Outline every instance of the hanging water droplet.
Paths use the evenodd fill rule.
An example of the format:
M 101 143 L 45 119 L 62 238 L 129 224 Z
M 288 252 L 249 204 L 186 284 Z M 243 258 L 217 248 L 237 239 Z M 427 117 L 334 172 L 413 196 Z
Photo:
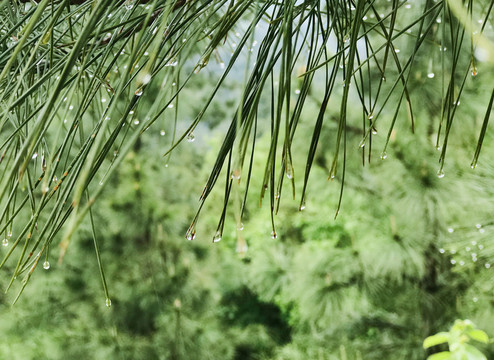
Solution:
M 136 90 L 135 93 L 136 96 L 140 96 L 144 93 L 143 92 L 142 88 L 140 88 Z
M 386 151 L 383 151 L 380 156 L 381 160 L 385 160 L 387 158 L 387 154 Z
M 217 243 L 217 242 L 221 241 L 222 237 L 222 235 L 220 231 L 217 231 L 213 238 L 213 243 Z
M 489 269 L 491 266 L 489 263 L 486 263 L 485 266 L 485 268 Z
M 445 249 L 441 248 L 440 247 L 439 251 L 442 255 L 443 254 L 445 253 Z
M 478 75 L 478 72 L 476 67 L 473 67 L 472 70 L 472 76 L 474 76 L 474 77 Z
M 365 147 L 365 139 L 366 138 L 362 139 L 360 143 L 359 144 L 360 149 L 361 148 Z
M 287 178 L 290 179 L 294 178 L 293 177 L 293 166 L 290 164 L 289 163 L 286 167 L 286 170 L 285 170 Z
M 244 229 L 244 225 L 241 221 L 237 226 L 237 230 L 240 231 L 242 231 Z
M 194 142 L 195 138 L 194 134 L 191 132 L 189 133 L 188 133 L 187 137 L 187 141 L 190 142 Z
M 107 298 L 105 302 L 105 303 L 107 307 L 111 307 L 111 299 Z
M 276 231 L 273 230 L 271 233 L 271 235 L 272 239 L 276 239 L 277 238 L 277 234 Z
M 373 135 L 377 135 L 378 133 L 377 129 L 374 127 L 373 126 L 371 131 Z
M 195 229 L 189 229 L 189 230 L 186 235 L 186 239 L 190 241 L 194 240 L 195 238 Z
M 43 268 L 46 270 L 48 270 L 50 268 L 50 264 L 49 261 L 45 261 L 43 264 Z
M 299 206 L 299 211 L 303 211 L 306 207 L 306 203 L 305 202 L 301 202 L 303 203 Z
M 276 192 L 274 196 L 277 201 L 280 197 L 280 193 L 278 192 Z
M 165 130 L 161 130 L 160 133 L 161 136 L 165 136 L 166 133 Z
M 2 246 L 3 246 L 5 247 L 9 245 L 9 240 L 6 238 L 5 237 L 2 241 Z
M 443 178 L 445 175 L 444 171 L 441 169 L 439 170 L 438 170 L 437 174 L 438 178 Z
M 435 77 L 435 74 L 432 72 L 431 72 L 427 74 L 427 77 L 431 79 Z
M 454 265 L 456 264 L 456 260 L 452 259 L 451 258 L 450 262 L 453 266 Z

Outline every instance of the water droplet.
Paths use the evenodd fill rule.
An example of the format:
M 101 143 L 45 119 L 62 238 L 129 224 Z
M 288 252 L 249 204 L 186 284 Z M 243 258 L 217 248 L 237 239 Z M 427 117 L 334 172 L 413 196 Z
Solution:
M 286 175 L 288 179 L 292 179 L 293 177 L 293 166 L 290 164 L 288 164 L 285 169 Z
M 271 233 L 271 235 L 272 239 L 276 239 L 277 238 L 277 234 L 276 231 L 273 230 Z
M 135 119 L 133 123 L 135 124 L 133 125 L 137 125 L 141 122 L 137 119 L 136 120 Z
M 489 263 L 486 263 L 485 266 L 485 268 L 489 269 L 491 266 Z
M 194 142 L 195 138 L 194 134 L 191 131 L 187 136 L 187 138 L 186 136 L 188 142 Z
M 456 264 L 456 260 L 452 259 L 451 258 L 450 262 L 453 266 L 454 265 Z
M 477 243 L 475 240 L 472 240 L 471 243 L 474 247 Z
M 6 247 L 7 245 L 8 247 L 9 242 L 10 241 L 6 238 L 2 240 L 2 246 Z
M 105 303 L 107 307 L 111 307 L 111 299 L 107 298 L 105 302 Z
M 298 94 L 296 95 L 300 94 L 301 91 L 298 89 L 296 89 L 295 92 L 295 94 Z
M 280 193 L 278 192 L 276 192 L 274 196 L 277 201 L 280 197 Z
M 32 159 L 36 159 L 38 155 L 38 153 L 36 152 L 32 155 Z
M 468 253 L 471 249 L 471 248 L 467 246 L 465 249 Z
M 439 251 L 442 255 L 443 254 L 445 253 L 445 249 L 441 248 L 440 247 Z
M 240 231 L 242 231 L 244 229 L 244 225 L 241 221 L 237 226 L 237 230 Z
M 43 264 L 43 268 L 46 270 L 48 270 L 50 268 L 50 264 L 49 261 L 45 261 Z
M 176 60 L 172 60 L 170 61 L 166 64 L 164 65 L 167 67 L 173 67 L 177 66 L 178 62 Z
M 460 262 L 459 260 L 459 265 L 462 266 L 464 266 L 465 262 L 461 260 Z
M 437 174 L 438 178 L 443 178 L 445 175 L 444 171 L 441 169 L 439 170 L 438 170 Z
M 136 90 L 135 93 L 136 96 L 140 96 L 144 93 L 143 92 L 142 88 L 140 88 Z
M 101 98 L 101 102 L 104 103 L 108 100 L 105 98 Z
M 432 73 L 428 73 L 427 76 L 427 77 L 431 79 L 435 77 L 435 74 L 431 72 Z
M 451 249 L 450 252 L 452 254 L 456 254 L 456 250 L 455 249 Z
M 485 229 L 481 228 L 480 230 L 479 228 L 479 233 L 484 233 L 485 231 Z
M 477 224 L 475 225 L 477 229 L 479 229 L 483 226 L 481 224 Z
M 455 232 L 454 231 L 454 229 L 450 227 L 449 229 L 448 227 L 448 232 L 451 233 Z
M 387 158 L 387 154 L 386 151 L 383 151 L 380 156 L 381 160 L 385 160 Z
M 186 234 L 186 239 L 190 241 L 194 240 L 195 238 L 196 232 L 194 228 L 193 227 L 189 227 L 189 229 Z
M 299 207 L 299 211 L 303 211 L 306 207 L 306 203 L 304 201 Z
M 377 129 L 374 127 L 373 126 L 371 131 L 373 135 L 377 135 L 378 133 Z
M 217 231 L 213 238 L 213 243 L 217 243 L 217 242 L 221 241 L 222 237 L 222 235 L 220 231 Z
M 478 302 L 478 298 L 476 297 L 474 297 L 473 300 L 473 302 Z
M 160 133 L 161 136 L 165 136 L 166 133 L 165 130 L 161 130 Z
M 476 67 L 472 68 L 472 76 L 474 76 L 474 77 L 478 75 L 478 72 L 476 68 L 474 68 Z
M 55 176 L 57 175 L 53 176 L 52 180 L 53 182 L 57 182 L 58 180 L 57 176 Z
M 478 247 L 479 250 L 481 250 L 485 247 L 481 244 L 479 244 Z
M 366 138 L 362 139 L 360 143 L 359 144 L 360 149 L 361 148 L 365 147 L 365 139 Z

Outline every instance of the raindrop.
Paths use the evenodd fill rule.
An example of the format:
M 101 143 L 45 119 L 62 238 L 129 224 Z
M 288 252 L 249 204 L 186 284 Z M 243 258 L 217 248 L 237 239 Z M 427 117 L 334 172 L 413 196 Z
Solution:
M 171 108 L 175 107 L 174 106 L 173 104 L 170 104 L 166 107 Z
M 306 207 L 306 203 L 304 201 L 299 207 L 299 211 L 303 211 Z
M 453 266 L 454 265 L 456 264 L 456 260 L 452 259 L 451 258 L 450 262 Z
M 479 233 L 484 233 L 485 231 L 485 229 L 481 228 L 480 230 L 479 228 Z
M 271 235 L 272 239 L 276 239 L 277 238 L 277 234 L 276 231 L 273 230 L 271 233 Z
M 467 246 L 465 249 L 468 253 L 471 249 L 471 248 Z
M 385 160 L 387 158 L 387 154 L 386 151 L 383 151 L 380 156 L 381 160 Z
M 38 155 L 38 153 L 36 152 L 32 155 L 32 159 L 36 159 Z
M 135 93 L 136 96 L 141 96 L 143 92 L 142 88 L 140 88 L 136 90 Z
M 105 302 L 105 303 L 107 307 L 111 307 L 111 301 L 108 297 Z
M 435 74 L 431 72 L 432 73 L 428 73 L 427 76 L 427 77 L 431 79 L 435 77 Z
M 475 66 L 474 68 L 473 66 L 472 71 L 472 76 L 474 76 L 474 77 L 478 75 L 478 72 Z
M 133 123 L 135 124 L 133 125 L 137 125 L 141 122 L 137 119 L 136 120 L 135 119 Z
M 167 67 L 173 67 L 177 66 L 178 62 L 179 61 L 173 60 L 172 60 L 166 64 L 164 65 Z
M 7 245 L 8 247 L 9 242 L 10 241 L 6 238 L 2 240 L 2 246 L 6 247 Z
M 461 260 L 460 262 L 459 260 L 459 265 L 462 266 L 464 266 L 465 262 Z
M 477 243 L 475 240 L 472 240 L 471 243 L 474 247 Z
M 195 229 L 189 229 L 189 230 L 186 235 L 186 239 L 190 241 L 194 240 L 195 238 Z
M 442 255 L 443 254 L 445 253 L 445 249 L 441 248 L 440 247 L 439 251 Z
M 276 200 L 280 198 L 280 193 L 278 192 L 276 192 L 274 196 Z
M 50 264 L 49 261 L 45 261 L 43 264 L 43 268 L 46 270 L 48 270 L 50 268 Z
M 480 224 L 476 224 L 476 228 L 479 229 L 483 226 Z
M 288 179 L 292 179 L 293 177 L 293 168 L 291 164 L 289 164 L 286 168 L 286 175 Z
M 473 302 L 478 302 L 478 298 L 476 297 L 474 297 L 473 300 Z
M 437 174 L 438 178 L 443 178 L 445 174 L 443 173 L 445 172 L 441 169 L 439 170 L 438 170 Z
M 485 247 L 481 244 L 478 245 L 479 250 L 481 250 Z
M 161 136 L 165 136 L 166 133 L 165 130 L 161 130 L 160 133 Z
M 194 142 L 195 138 L 194 134 L 191 131 L 187 136 L 187 141 L 190 142 Z
M 53 182 L 57 182 L 58 180 L 57 176 L 55 176 L 57 175 L 53 176 L 52 180 Z
M 300 94 L 301 90 L 300 92 L 300 89 L 296 89 L 295 92 L 295 94 L 298 94 L 296 95 Z
M 237 226 L 237 230 L 240 231 L 242 231 L 244 229 L 244 225 L 241 221 Z
M 448 228 L 448 232 L 451 233 L 455 232 L 454 231 L 454 229 L 452 228 Z
M 377 135 L 378 133 L 377 129 L 374 127 L 373 126 L 371 131 L 373 135 Z
M 103 97 L 102 99 L 101 97 L 101 102 L 104 103 L 108 100 L 107 99 Z
M 217 242 L 221 241 L 222 235 L 220 231 L 216 232 L 216 233 L 213 238 L 213 243 L 217 243 Z
M 486 263 L 485 266 L 485 268 L 489 269 L 491 266 L 489 263 Z

